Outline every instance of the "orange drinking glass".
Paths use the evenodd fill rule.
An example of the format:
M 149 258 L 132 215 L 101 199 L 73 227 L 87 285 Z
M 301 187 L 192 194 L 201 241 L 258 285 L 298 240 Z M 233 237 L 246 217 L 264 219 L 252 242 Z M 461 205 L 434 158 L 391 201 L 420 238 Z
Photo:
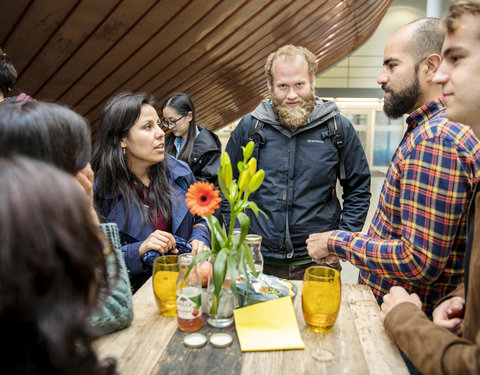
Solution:
M 341 299 L 341 289 L 340 272 L 332 268 L 321 266 L 312 266 L 307 269 L 304 275 L 302 291 L 302 309 L 304 318 L 309 328 L 316 332 L 326 332 L 332 328 L 337 318 L 339 312 Z

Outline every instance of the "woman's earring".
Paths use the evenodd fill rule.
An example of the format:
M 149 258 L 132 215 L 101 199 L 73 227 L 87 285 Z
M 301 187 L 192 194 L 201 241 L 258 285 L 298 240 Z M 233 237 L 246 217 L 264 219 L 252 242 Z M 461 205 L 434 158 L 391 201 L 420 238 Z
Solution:
M 123 155 L 125 156 L 126 154 L 126 148 L 122 148 Z

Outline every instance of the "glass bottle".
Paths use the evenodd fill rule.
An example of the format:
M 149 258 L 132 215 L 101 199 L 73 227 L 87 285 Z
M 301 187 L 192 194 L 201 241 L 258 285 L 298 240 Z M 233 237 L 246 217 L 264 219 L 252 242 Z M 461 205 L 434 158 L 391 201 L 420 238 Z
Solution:
M 183 254 L 179 256 L 179 275 L 177 279 L 177 313 L 178 327 L 180 330 L 189 332 L 199 330 L 202 326 L 202 293 L 201 282 L 197 272 L 196 267 L 192 268 L 188 276 L 186 276 L 189 267 L 194 257 L 192 254 Z
M 263 266 L 264 262 L 263 257 L 261 250 L 262 236 L 255 234 L 248 234 L 245 239 L 245 243 L 248 245 L 251 250 L 253 258 L 254 263 L 255 271 L 261 273 L 263 270 Z

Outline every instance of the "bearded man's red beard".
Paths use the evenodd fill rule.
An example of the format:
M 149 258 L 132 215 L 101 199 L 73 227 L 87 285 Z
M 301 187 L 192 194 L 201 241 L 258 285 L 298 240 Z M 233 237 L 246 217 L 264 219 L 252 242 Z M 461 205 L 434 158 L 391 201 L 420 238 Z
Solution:
M 315 102 L 315 96 L 313 92 L 303 97 L 299 97 L 296 101 L 299 101 L 299 105 L 294 108 L 287 107 L 288 99 L 279 99 L 272 91 L 271 96 L 273 110 L 278 117 L 281 124 L 293 131 L 305 123 L 308 119 L 314 108 Z

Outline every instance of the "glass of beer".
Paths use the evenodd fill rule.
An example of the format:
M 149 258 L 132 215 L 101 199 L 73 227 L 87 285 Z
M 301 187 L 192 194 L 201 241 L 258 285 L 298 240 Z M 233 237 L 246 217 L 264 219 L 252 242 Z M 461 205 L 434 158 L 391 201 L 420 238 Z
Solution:
M 179 272 L 178 255 L 167 255 L 155 259 L 153 269 L 153 289 L 156 302 L 161 314 L 165 316 L 177 316 L 176 297 L 176 283 Z
M 302 307 L 303 315 L 308 327 L 316 332 L 325 332 L 331 329 L 335 322 L 339 313 L 341 298 L 341 289 L 340 272 L 332 268 L 321 266 L 312 266 L 307 269 L 304 275 L 302 291 Z

